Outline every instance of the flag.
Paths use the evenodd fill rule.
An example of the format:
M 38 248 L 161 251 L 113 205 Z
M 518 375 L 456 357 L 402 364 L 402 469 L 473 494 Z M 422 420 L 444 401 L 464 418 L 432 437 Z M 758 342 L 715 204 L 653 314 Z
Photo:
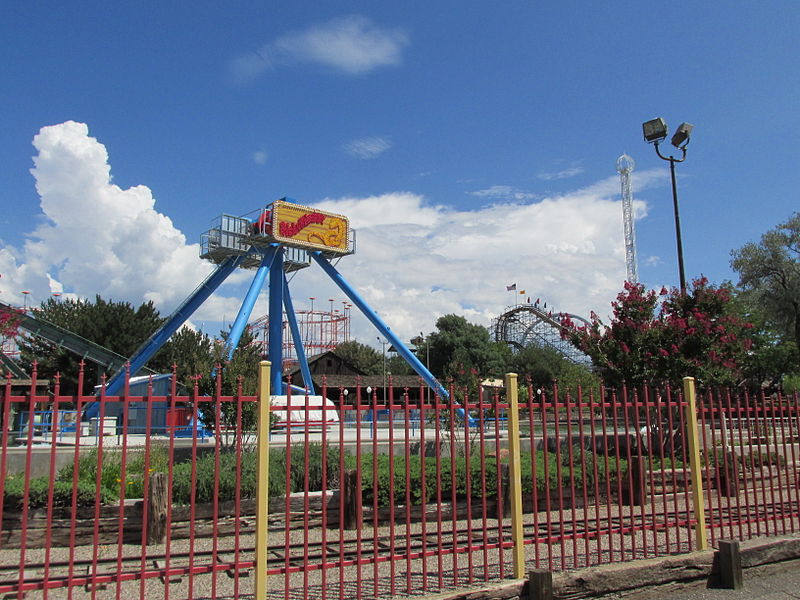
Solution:
M 516 283 L 512 283 L 514 284 L 508 285 L 506 286 L 506 290 L 509 291 L 515 291 L 516 289 Z
M 531 299 L 529 296 L 527 299 L 527 303 L 529 304 L 531 303 Z
M 519 295 L 525 295 L 526 293 L 526 291 L 525 290 L 521 290 L 519 293 L 521 294 Z

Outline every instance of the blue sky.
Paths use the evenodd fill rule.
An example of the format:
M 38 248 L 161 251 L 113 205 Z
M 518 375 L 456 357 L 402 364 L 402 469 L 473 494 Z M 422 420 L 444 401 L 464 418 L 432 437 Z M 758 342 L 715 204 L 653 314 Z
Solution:
M 641 138 L 641 122 L 662 115 L 672 128 L 684 120 L 696 125 L 687 160 L 677 168 L 687 277 L 704 274 L 715 282 L 735 278 L 729 267 L 729 252 L 758 237 L 797 211 L 800 78 L 797 58 L 800 9 L 795 1 L 675 3 L 407 2 L 294 2 L 258 3 L 110 3 L 28 3 L 6 8 L 0 27 L 2 43 L 0 169 L 4 208 L 0 217 L 0 300 L 21 304 L 23 289 L 38 303 L 55 290 L 76 296 L 155 301 L 163 313 L 169 313 L 209 271 L 194 246 L 217 214 L 244 214 L 282 196 L 347 214 L 358 231 L 358 252 L 338 263 L 341 271 L 401 336 L 432 330 L 437 317 L 452 311 L 484 324 L 518 299 L 504 290 L 510 282 L 563 311 L 604 314 L 626 277 L 616 158 L 624 152 L 635 158 L 634 189 L 640 280 L 650 287 L 677 285 L 675 238 L 668 167 Z M 242 272 L 194 317 L 197 324 L 214 324 L 234 316 L 248 278 Z M 297 308 L 306 308 L 307 297 L 342 297 L 318 272 L 305 271 L 290 284 Z M 375 338 L 365 321 L 356 319 L 353 331 L 366 343 Z

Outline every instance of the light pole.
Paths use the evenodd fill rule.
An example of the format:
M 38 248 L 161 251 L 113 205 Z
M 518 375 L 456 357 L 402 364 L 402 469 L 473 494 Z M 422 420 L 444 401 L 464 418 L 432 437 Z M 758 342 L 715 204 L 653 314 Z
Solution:
M 426 354 L 426 358 L 425 365 L 426 369 L 430 369 L 430 350 L 429 341 L 421 331 L 418 337 L 413 338 L 409 341 L 419 350 L 424 342 L 425 345 Z M 430 402 L 430 388 L 428 385 L 426 394 L 428 403 Z
M 678 262 L 681 293 L 686 293 L 686 283 L 683 260 L 683 253 L 675 171 L 675 163 L 686 161 L 686 147 L 689 143 L 693 125 L 684 122 L 680 125 L 671 139 L 671 144 L 681 151 L 681 159 L 673 156 L 666 157 L 660 152 L 659 145 L 668 135 L 667 125 L 663 118 L 657 118 L 643 123 L 643 131 L 645 142 L 654 144 L 655 150 L 658 156 L 665 161 L 669 161 L 672 187 Z
M 388 342 L 385 340 L 383 340 L 379 337 L 377 337 L 378 342 L 382 345 L 383 369 L 383 404 L 386 405 L 386 388 L 387 384 L 386 377 L 386 346 Z

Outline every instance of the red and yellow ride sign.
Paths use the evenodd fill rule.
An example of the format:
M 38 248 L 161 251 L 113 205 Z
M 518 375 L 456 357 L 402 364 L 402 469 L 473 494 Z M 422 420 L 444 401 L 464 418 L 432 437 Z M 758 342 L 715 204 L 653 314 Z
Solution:
M 347 217 L 283 201 L 275 201 L 272 207 L 272 236 L 277 240 L 292 246 L 344 253 L 349 252 L 349 223 Z

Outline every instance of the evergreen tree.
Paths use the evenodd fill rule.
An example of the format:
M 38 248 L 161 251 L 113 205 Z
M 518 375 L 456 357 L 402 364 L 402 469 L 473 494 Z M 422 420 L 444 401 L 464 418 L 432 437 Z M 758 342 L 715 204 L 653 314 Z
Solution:
M 151 301 L 143 304 L 135 310 L 129 302 L 104 301 L 98 294 L 94 301 L 67 299 L 59 301 L 51 297 L 34 310 L 36 316 L 78 335 L 125 357 L 131 356 L 136 350 L 161 324 L 163 320 Z M 34 362 L 38 364 L 39 378 L 52 379 L 56 373 L 61 373 L 61 391 L 70 394 L 76 392 L 80 357 L 50 342 L 32 337 L 24 338 L 20 337 L 18 341 L 23 368 L 31 369 Z M 91 394 L 95 384 L 99 383 L 103 370 L 93 363 L 87 362 L 85 366 L 84 388 L 82 393 Z M 161 354 L 150 361 L 149 366 L 155 370 L 169 369 Z

